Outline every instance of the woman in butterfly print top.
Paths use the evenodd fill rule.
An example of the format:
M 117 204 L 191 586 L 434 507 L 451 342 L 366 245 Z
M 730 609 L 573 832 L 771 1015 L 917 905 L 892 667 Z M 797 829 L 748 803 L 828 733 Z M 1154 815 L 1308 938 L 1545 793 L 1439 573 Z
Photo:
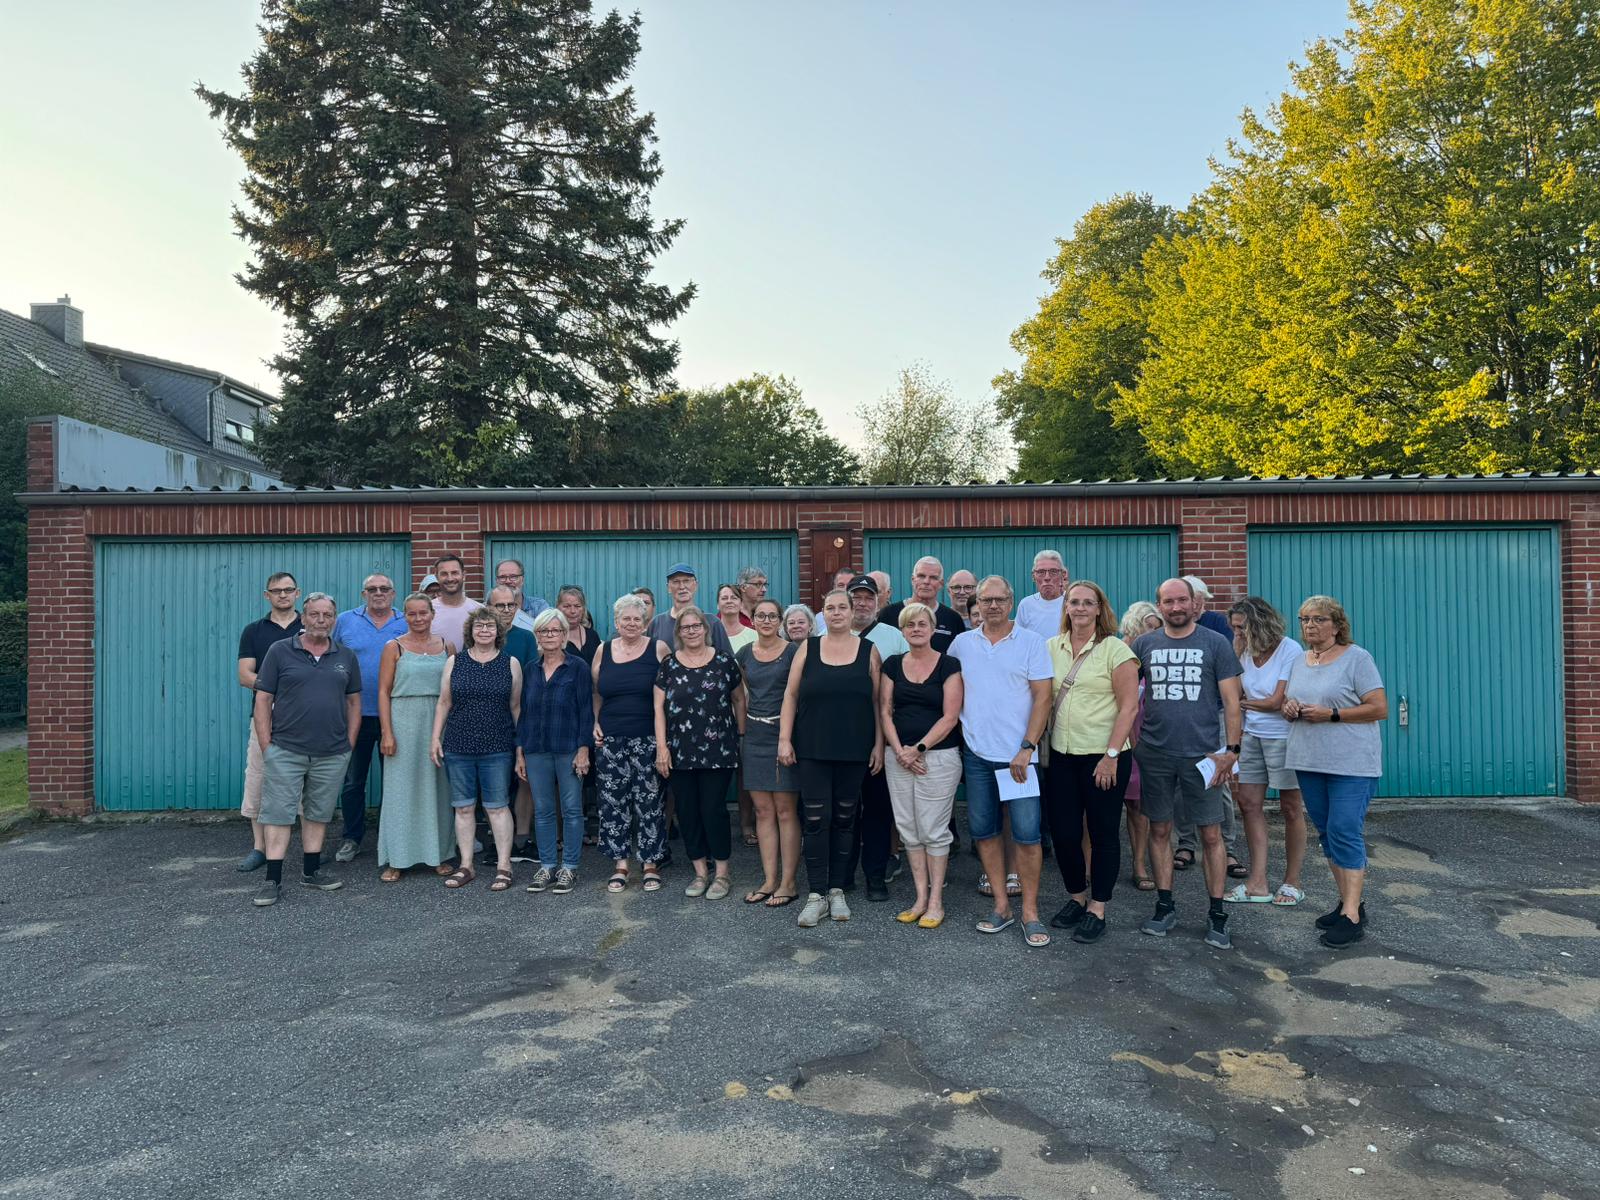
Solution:
M 687 896 L 720 899 L 728 894 L 731 844 L 727 804 L 730 783 L 739 761 L 739 742 L 746 716 L 741 674 L 733 659 L 709 644 L 709 618 L 692 604 L 679 613 L 675 628 L 676 650 L 661 661 L 654 690 L 657 769 L 663 778 L 671 778 L 683 840 L 696 874 L 685 890 Z M 715 865 L 715 878 L 708 878 L 708 862 Z

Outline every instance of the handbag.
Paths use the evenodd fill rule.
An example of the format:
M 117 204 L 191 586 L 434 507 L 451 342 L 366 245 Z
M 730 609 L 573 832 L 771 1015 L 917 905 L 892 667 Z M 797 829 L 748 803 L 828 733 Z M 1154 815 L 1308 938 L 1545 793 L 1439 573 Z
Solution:
M 1051 704 L 1049 716 L 1039 745 L 1039 762 L 1041 767 L 1048 766 L 1050 753 L 1050 742 L 1055 727 L 1060 706 L 1074 682 L 1079 671 L 1102 639 L 1097 638 L 1089 646 L 1074 662 L 1056 692 Z M 1070 653 L 1071 644 L 1069 639 L 1067 646 Z

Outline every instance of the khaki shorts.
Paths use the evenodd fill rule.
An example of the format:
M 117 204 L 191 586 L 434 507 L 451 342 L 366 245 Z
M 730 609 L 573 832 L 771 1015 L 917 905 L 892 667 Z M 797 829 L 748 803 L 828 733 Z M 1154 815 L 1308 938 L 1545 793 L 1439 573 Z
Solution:
M 338 805 L 351 752 L 322 756 L 308 756 L 270 743 L 263 756 L 264 773 L 259 820 L 263 825 L 288 826 L 294 825 L 297 813 L 310 822 L 325 824 L 331 820 Z
M 245 818 L 255 821 L 260 815 L 264 771 L 261 747 L 253 727 L 248 735 L 245 768 L 243 797 L 240 811 Z
M 1262 738 L 1246 732 L 1242 737 L 1241 752 L 1237 766 L 1239 782 L 1249 784 L 1264 784 L 1279 791 L 1298 789 L 1299 785 L 1294 771 L 1285 767 L 1286 738 Z

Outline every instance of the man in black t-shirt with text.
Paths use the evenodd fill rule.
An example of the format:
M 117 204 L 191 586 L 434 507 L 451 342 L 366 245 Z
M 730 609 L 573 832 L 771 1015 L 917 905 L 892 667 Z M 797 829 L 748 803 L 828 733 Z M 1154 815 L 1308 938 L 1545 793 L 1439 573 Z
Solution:
M 269 611 L 265 616 L 246 625 L 241 633 L 237 666 L 237 682 L 251 694 L 252 705 L 258 670 L 272 644 L 301 632 L 303 623 L 295 607 L 300 595 L 295 577 L 290 572 L 277 572 L 269 576 L 264 593 L 269 604 Z M 262 868 L 266 862 L 264 835 L 259 820 L 264 773 L 262 750 L 252 728 L 248 740 L 241 814 L 251 822 L 253 849 L 238 865 L 238 871 L 249 872 Z

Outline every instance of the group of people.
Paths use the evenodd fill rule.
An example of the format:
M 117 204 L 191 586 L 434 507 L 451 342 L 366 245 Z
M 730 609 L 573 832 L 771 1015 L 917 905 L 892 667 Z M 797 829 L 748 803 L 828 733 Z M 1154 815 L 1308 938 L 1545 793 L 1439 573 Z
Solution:
M 961 789 L 990 912 L 975 927 L 990 936 L 1019 925 L 1028 947 L 1049 946 L 1053 928 L 1086 945 L 1102 939 L 1121 866 L 1125 814 L 1135 888 L 1156 894 L 1142 933 L 1165 938 L 1178 926 L 1172 876 L 1200 859 L 1208 896 L 1204 941 L 1228 949 L 1230 904 L 1299 905 L 1308 815 L 1329 863 L 1339 900 L 1317 923 L 1323 943 L 1338 949 L 1364 937 L 1365 815 L 1381 772 L 1379 724 L 1388 714 L 1382 679 L 1336 599 L 1316 594 L 1299 605 L 1299 642 L 1268 602 L 1250 595 L 1218 613 L 1202 580 L 1175 577 L 1119 615 L 1098 583 L 1072 580 L 1059 552 L 1043 550 L 1033 560 L 1034 592 L 1018 601 L 1008 580 L 916 562 L 908 599 L 893 603 L 886 573 L 838 572 L 818 611 L 768 598 L 765 573 L 748 567 L 701 608 L 697 570 L 683 561 L 667 568 L 667 608 L 644 586 L 612 602 L 612 637 L 596 634 L 582 587 L 563 586 L 554 605 L 525 592 L 522 563 L 501 561 L 484 604 L 467 597 L 463 559 L 447 554 L 397 608 L 394 581 L 376 574 L 363 581 L 363 605 L 343 612 L 321 591 L 303 597 L 287 571 L 267 580 L 268 613 L 242 632 L 237 677 L 255 696 L 242 808 L 255 842 L 239 869 L 267 871 L 254 904 L 278 902 L 292 824 L 302 824 L 303 885 L 329 891 L 342 886 L 321 863 L 327 826 L 342 809 L 341 863 L 361 853 L 373 752 L 384 761 L 377 855 L 385 883 L 429 867 L 453 890 L 475 883 L 481 849 L 496 893 L 513 888 L 515 861 L 535 863 L 527 892 L 571 893 L 577 885 L 590 794 L 610 892 L 661 889 L 674 819 L 692 870 L 684 895 L 718 901 L 732 892 L 730 798 L 738 796 L 747 841 L 758 848 L 762 877 L 743 902 L 772 909 L 799 903 L 798 925 L 848 920 L 858 869 L 869 901 L 884 901 L 903 867 L 913 886 L 899 923 L 938 929 Z M 1276 789 L 1286 829 L 1283 881 L 1270 888 L 1265 798 Z M 1068 898 L 1046 925 L 1039 908 L 1042 862 L 1053 851 Z M 1235 804 L 1249 864 L 1234 849 Z

